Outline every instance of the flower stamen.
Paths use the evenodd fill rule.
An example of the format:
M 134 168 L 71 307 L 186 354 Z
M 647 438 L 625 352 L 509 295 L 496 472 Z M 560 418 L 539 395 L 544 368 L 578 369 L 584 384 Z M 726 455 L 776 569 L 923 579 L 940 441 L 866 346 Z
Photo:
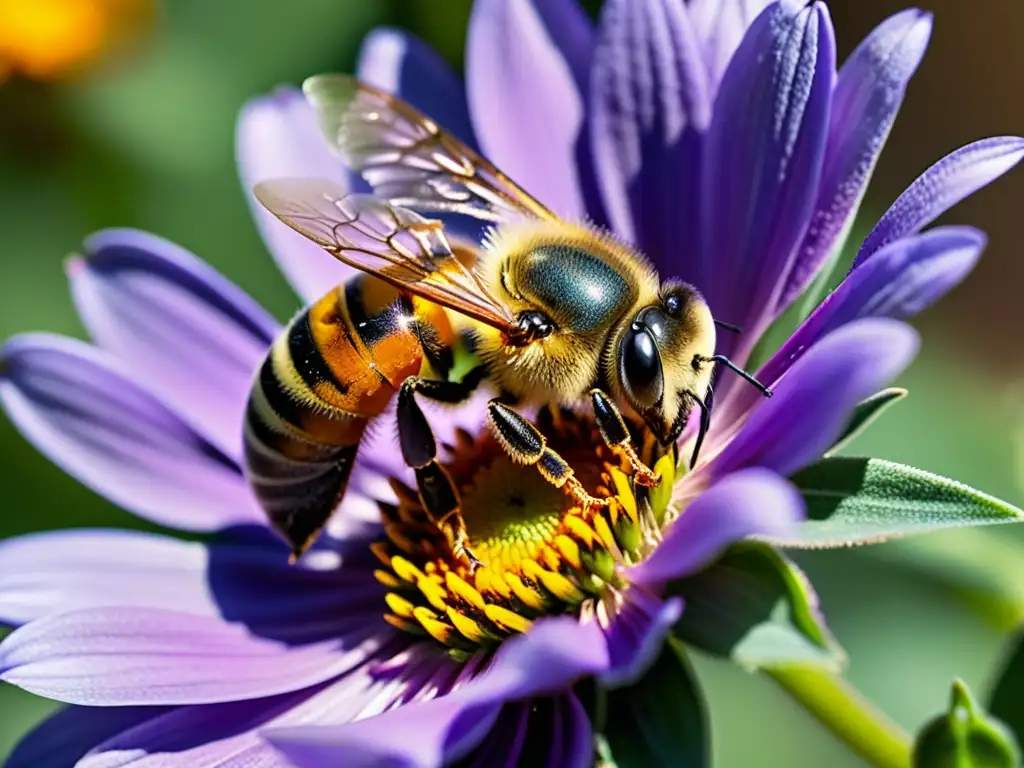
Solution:
M 606 448 L 593 421 L 566 410 L 556 414 L 544 409 L 537 421 L 553 446 L 571 463 L 581 484 L 602 504 L 584 505 L 546 481 L 534 468 L 514 464 L 487 431 L 476 437 L 460 432 L 444 464 L 459 491 L 468 540 L 480 563 L 475 569 L 454 554 L 449 535 L 431 521 L 414 490 L 397 481 L 391 481 L 398 503 L 381 505 L 386 537 L 371 547 L 385 567 L 376 571 L 378 581 L 388 587 L 386 620 L 397 628 L 439 641 L 458 659 L 481 649 L 492 649 L 509 636 L 527 631 L 534 621 L 542 616 L 583 613 L 624 586 L 617 567 L 639 561 L 658 537 L 657 526 L 669 494 L 662 492 L 663 484 L 670 488 L 675 472 L 674 456 L 662 457 L 655 465 L 662 479 L 653 490 L 635 484 L 629 457 Z

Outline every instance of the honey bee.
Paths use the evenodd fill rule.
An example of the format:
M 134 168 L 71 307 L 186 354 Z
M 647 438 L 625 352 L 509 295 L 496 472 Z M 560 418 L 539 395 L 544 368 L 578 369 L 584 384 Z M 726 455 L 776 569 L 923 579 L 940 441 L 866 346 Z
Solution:
M 486 380 L 500 393 L 488 405 L 490 430 L 515 462 L 536 466 L 542 476 L 587 508 L 608 503 L 591 496 L 541 433 L 513 405 L 557 405 L 578 408 L 589 402 L 604 442 L 631 464 L 637 484 L 653 487 L 659 479 L 641 460 L 626 424 L 629 419 L 666 450 L 679 438 L 694 407 L 701 413 L 691 466 L 710 423 L 712 379 L 716 362 L 730 366 L 769 395 L 753 378 L 715 353 L 716 321 L 696 288 L 682 282 L 663 282 L 639 251 L 592 227 L 562 220 L 479 155 L 403 101 L 342 75 L 310 77 L 303 87 L 330 144 L 371 185 L 373 195 L 350 194 L 332 182 L 316 179 L 279 179 L 259 184 L 254 194 L 269 211 L 342 262 L 362 272 L 331 291 L 292 320 L 268 354 L 252 386 L 245 427 L 246 474 L 267 516 L 298 556 L 311 544 L 342 498 L 366 427 L 397 396 L 396 415 L 402 458 L 414 471 L 423 508 L 449 539 L 455 552 L 474 563 L 453 482 L 436 459 L 436 441 L 415 396 L 445 403 L 460 403 Z M 470 215 L 493 224 L 482 247 L 453 245 L 440 222 L 413 211 Z M 462 339 L 471 344 L 480 363 L 460 379 L 451 377 L 453 349 Z

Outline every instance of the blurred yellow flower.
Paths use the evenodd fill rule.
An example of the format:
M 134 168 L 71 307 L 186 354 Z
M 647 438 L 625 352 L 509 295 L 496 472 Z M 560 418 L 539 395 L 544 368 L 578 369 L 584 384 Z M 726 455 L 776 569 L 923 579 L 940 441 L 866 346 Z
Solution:
M 0 0 L 0 78 L 14 72 L 30 78 L 43 80 L 57 78 L 73 73 L 94 60 L 106 49 L 124 38 L 125 34 L 150 17 L 154 0 Z

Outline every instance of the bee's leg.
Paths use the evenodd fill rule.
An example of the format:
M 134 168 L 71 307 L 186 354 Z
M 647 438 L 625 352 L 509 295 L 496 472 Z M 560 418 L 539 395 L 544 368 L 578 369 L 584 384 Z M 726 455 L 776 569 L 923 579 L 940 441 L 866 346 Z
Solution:
M 637 454 L 624 419 L 613 401 L 602 390 L 594 388 L 590 392 L 596 421 L 603 440 L 608 447 L 621 453 L 629 462 L 633 470 L 636 483 L 646 487 L 656 487 L 661 477 L 647 467 Z
M 405 463 L 414 469 L 420 498 L 429 517 L 441 528 L 449 527 L 453 529 L 453 548 L 457 556 L 465 553 L 473 569 L 480 563 L 465 545 L 466 533 L 457 492 L 449 475 L 436 459 L 436 443 L 431 427 L 415 398 L 417 393 L 436 401 L 454 404 L 466 400 L 478 386 L 486 372 L 482 367 L 471 371 L 459 382 L 445 381 L 415 377 L 405 379 L 399 391 L 396 414 L 401 449 Z
M 488 403 L 489 421 L 491 429 L 498 441 L 515 462 L 526 465 L 534 465 L 545 479 L 557 488 L 562 488 L 585 508 L 607 506 L 610 501 L 591 496 L 576 477 L 572 469 L 564 459 L 547 446 L 545 438 L 535 426 L 511 408 L 495 398 Z

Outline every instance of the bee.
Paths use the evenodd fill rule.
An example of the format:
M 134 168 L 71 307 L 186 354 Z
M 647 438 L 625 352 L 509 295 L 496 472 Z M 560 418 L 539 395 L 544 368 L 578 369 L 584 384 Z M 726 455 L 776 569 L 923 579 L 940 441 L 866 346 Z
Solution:
M 637 484 L 653 487 L 659 478 L 640 458 L 627 425 L 628 418 L 666 450 L 679 438 L 695 407 L 701 414 L 690 466 L 710 425 L 712 379 L 717 362 L 731 367 L 769 395 L 752 377 L 715 353 L 716 321 L 696 288 L 681 282 L 663 282 L 639 251 L 592 227 L 562 220 L 482 157 L 405 102 L 343 75 L 323 75 L 308 79 L 303 87 L 330 145 L 371 185 L 372 195 L 353 194 L 322 179 L 278 179 L 258 184 L 254 195 L 274 215 L 359 273 L 298 314 L 275 342 L 255 378 L 248 405 L 244 439 L 247 476 L 264 511 L 298 556 L 310 545 L 341 500 L 366 426 L 396 398 L 396 417 L 402 458 L 415 472 L 418 493 L 430 518 L 444 532 L 457 555 L 475 563 L 451 478 L 437 460 L 435 439 L 416 396 L 444 403 L 461 403 L 486 381 L 500 393 L 488 403 L 489 428 L 513 461 L 535 466 L 543 477 L 587 508 L 608 503 L 591 496 L 537 428 L 512 406 L 521 405 L 591 406 L 603 441 L 631 464 Z M 441 222 L 418 212 L 468 215 L 492 224 L 482 247 L 452 244 Z M 462 339 L 471 344 L 480 363 L 459 380 L 452 378 L 453 349 Z

